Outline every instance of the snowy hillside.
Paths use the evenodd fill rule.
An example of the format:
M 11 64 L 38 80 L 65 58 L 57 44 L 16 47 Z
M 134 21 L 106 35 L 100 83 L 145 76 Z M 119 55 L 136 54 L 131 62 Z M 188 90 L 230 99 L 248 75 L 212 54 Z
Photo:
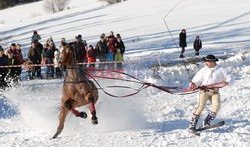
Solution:
M 162 79 L 156 79 L 152 76 L 146 78 L 138 74 L 138 78 L 160 85 L 187 87 L 190 80 L 186 70 L 186 67 L 192 77 L 204 64 L 200 62 L 193 64 L 188 63 L 185 68 L 183 61 L 179 58 L 179 51 L 174 44 L 178 44 L 178 35 L 184 27 L 187 31 L 187 40 L 188 46 L 185 53 L 184 63 L 191 60 L 194 55 L 192 44 L 196 36 L 199 35 L 204 44 L 200 53 L 202 57 L 211 53 L 220 58 L 219 64 L 232 72 L 236 80 L 233 86 L 221 89 L 221 108 L 214 122 L 225 120 L 226 125 L 215 130 L 209 130 L 201 133 L 200 137 L 191 135 L 187 130 L 192 113 L 198 102 L 198 93 L 187 95 L 172 95 L 151 87 L 132 97 L 121 99 L 112 98 L 99 90 L 100 97 L 96 106 L 99 123 L 96 127 L 92 125 L 90 119 L 83 120 L 72 115 L 67 118 L 63 132 L 57 139 L 51 139 L 55 132 L 58 124 L 58 114 L 57 109 L 60 103 L 63 80 L 45 80 L 21 81 L 19 86 L 4 91 L 0 99 L 0 144 L 4 146 L 112 146 L 204 146 L 241 146 L 246 147 L 250 146 L 250 100 L 249 96 L 250 92 L 250 42 L 250 21 L 249 0 L 177 0 L 131 0 L 113 5 L 107 5 L 97 0 L 71 0 L 70 9 L 56 14 L 45 13 L 42 8 L 43 2 L 37 2 L 0 11 L 0 44 L 6 49 L 12 42 L 22 44 L 25 58 L 26 57 L 33 31 L 37 30 L 42 38 L 41 42 L 44 43 L 51 34 L 57 46 L 61 38 L 65 37 L 67 41 L 72 41 L 76 35 L 81 34 L 89 44 L 95 45 L 102 33 L 108 34 L 111 30 L 121 34 L 126 46 L 125 61 L 124 66 L 126 71 L 130 74 L 134 71 L 152 73 L 152 67 L 157 67 L 161 64 L 158 73 Z M 98 80 L 103 87 L 122 84 L 135 88 L 139 88 L 139 84 L 109 80 Z M 121 95 L 130 93 L 126 90 L 108 89 L 112 93 Z M 210 103 L 203 112 L 203 120 L 209 109 Z M 82 107 L 78 109 L 88 111 L 88 107 Z M 164 17 L 170 31 L 169 33 L 164 21 Z M 172 40 L 170 33 L 174 36 Z

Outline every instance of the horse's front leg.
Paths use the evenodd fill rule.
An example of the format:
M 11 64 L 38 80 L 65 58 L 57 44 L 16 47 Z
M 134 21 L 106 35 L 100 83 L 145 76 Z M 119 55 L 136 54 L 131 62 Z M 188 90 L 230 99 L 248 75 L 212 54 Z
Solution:
M 87 100 L 85 101 L 88 101 L 90 105 L 90 110 L 92 117 L 91 116 L 92 124 L 96 125 L 97 123 L 98 125 L 98 120 L 96 116 L 95 101 L 94 97 L 93 97 L 92 93 L 88 93 L 86 97 Z
M 73 100 L 67 100 L 65 103 L 65 107 L 69 109 L 67 110 L 70 110 L 76 117 L 87 118 L 87 113 L 83 111 L 81 112 L 77 111 L 75 108 L 77 104 L 77 101 Z

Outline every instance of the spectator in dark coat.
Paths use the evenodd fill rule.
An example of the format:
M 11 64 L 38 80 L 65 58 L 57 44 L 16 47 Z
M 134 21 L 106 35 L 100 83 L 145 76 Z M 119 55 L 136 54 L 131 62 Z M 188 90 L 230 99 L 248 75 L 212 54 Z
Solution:
M 7 70 L 7 68 L 0 68 L 0 89 L 5 89 L 6 85 L 5 78 Z M 5 55 L 2 47 L 0 45 L 0 66 L 6 66 L 7 65 L 6 60 L 7 57 Z
M 43 51 L 43 45 L 37 40 L 34 41 L 36 45 L 36 47 L 38 50 L 38 51 L 40 54 L 41 55 Z
M 86 50 L 84 44 L 81 42 L 79 37 L 77 36 L 74 38 L 76 39 L 74 43 L 74 48 L 76 53 L 76 57 L 77 63 L 83 63 L 87 61 L 86 52 Z M 86 65 L 84 64 L 79 64 L 77 65 L 81 72 L 86 76 L 87 74 Z
M 86 61 L 86 51 L 85 47 L 83 43 L 81 43 L 80 39 L 77 35 L 75 38 L 76 39 L 74 43 L 74 47 L 76 52 L 76 57 L 77 63 L 82 63 Z
M 85 49 L 89 48 L 88 47 L 86 40 L 83 40 L 83 39 L 81 34 L 80 34 L 76 37 L 78 37 L 80 42 L 84 45 Z
M 106 58 L 108 53 L 108 48 L 106 40 L 104 35 L 101 35 L 100 38 L 100 42 L 99 40 L 97 44 L 96 45 L 96 49 L 95 47 L 96 53 L 96 55 L 100 62 L 106 62 Z M 105 68 L 105 64 L 104 63 L 100 63 L 102 64 L 99 64 L 99 69 L 103 69 Z
M 110 31 L 110 33 L 108 37 L 108 39 L 111 38 L 113 39 L 114 43 L 116 43 L 116 37 L 114 36 L 114 32 L 112 31 Z
M 116 40 L 117 40 L 116 44 L 116 48 L 119 49 L 120 49 L 120 53 L 123 55 L 125 52 L 125 46 L 119 34 L 117 34 Z
M 184 28 L 181 33 L 179 35 L 179 44 L 182 49 L 181 51 L 180 58 L 183 58 L 185 56 L 183 55 L 185 51 L 185 47 L 187 46 L 186 37 L 186 31 Z
M 50 46 L 47 42 L 47 47 L 46 45 L 47 51 L 45 53 L 46 60 L 46 64 L 53 64 L 54 54 L 53 46 Z M 48 67 L 47 65 L 46 72 L 46 78 L 49 79 L 53 79 L 54 77 L 54 65 L 49 65 Z
M 10 84 L 15 83 L 17 83 L 19 78 L 17 77 L 21 74 L 20 71 L 19 67 L 10 67 L 12 68 L 8 68 L 7 70 L 6 79 L 5 77 L 8 86 L 10 86 Z M 7 53 L 6 65 L 10 65 L 8 66 L 15 65 L 20 65 L 20 64 L 17 58 L 13 56 L 13 52 L 10 50 L 8 50 Z
M 33 63 L 31 64 L 41 64 L 41 54 L 37 46 L 38 44 L 36 42 L 32 42 L 32 45 L 29 50 L 28 55 L 29 60 Z M 41 66 L 32 66 L 32 78 L 35 78 L 35 74 L 37 73 L 37 78 L 42 78 L 41 73 Z
M 22 45 L 18 44 L 16 46 L 16 57 L 21 65 L 22 64 L 24 63 L 22 52 L 21 47 L 21 46 Z M 19 67 L 20 73 L 20 75 L 18 75 L 20 80 L 21 80 L 21 77 L 22 67 Z
M 202 42 L 199 37 L 200 36 L 196 36 L 196 38 L 193 44 L 193 46 L 195 50 L 195 56 L 199 56 L 199 51 L 202 47 Z

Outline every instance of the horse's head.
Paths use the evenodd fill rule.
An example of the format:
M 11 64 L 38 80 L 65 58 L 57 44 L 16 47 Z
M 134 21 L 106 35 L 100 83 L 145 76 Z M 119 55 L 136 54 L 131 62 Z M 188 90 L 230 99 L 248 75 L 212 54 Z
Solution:
M 70 45 L 66 45 L 63 50 L 62 53 L 62 61 L 61 59 L 62 63 L 61 64 L 67 67 L 72 67 L 76 66 L 76 59 L 75 50 L 73 46 L 74 45 L 68 44 Z

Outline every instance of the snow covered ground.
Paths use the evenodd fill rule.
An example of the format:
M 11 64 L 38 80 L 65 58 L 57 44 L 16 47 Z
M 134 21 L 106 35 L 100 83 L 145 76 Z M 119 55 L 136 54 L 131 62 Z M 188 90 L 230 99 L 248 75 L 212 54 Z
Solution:
M 167 15 L 165 20 L 178 46 L 178 35 L 181 29 L 187 29 L 188 44 L 185 61 L 191 58 L 195 55 L 191 45 L 198 34 L 203 42 L 202 56 L 212 53 L 222 59 L 218 63 L 232 72 L 236 79 L 235 85 L 221 89 L 222 105 L 215 121 L 226 120 L 226 125 L 220 129 L 206 131 L 199 137 L 190 135 L 187 130 L 190 118 L 198 100 L 198 93 L 182 96 L 169 94 L 153 88 L 149 88 L 132 97 L 121 99 L 111 98 L 100 91 L 100 99 L 96 105 L 99 122 L 98 126 L 93 126 L 89 119 L 84 120 L 73 116 L 68 117 L 62 134 L 56 139 L 50 139 L 56 130 L 58 122 L 58 114 L 57 109 L 60 103 L 62 84 L 62 80 L 44 80 L 22 81 L 20 86 L 4 91 L 0 100 L 0 144 L 4 146 L 126 146 L 241 146 L 246 147 L 250 146 L 250 97 L 250 52 L 250 33 L 249 29 L 250 21 L 249 0 L 198 0 L 152 0 L 130 0 L 115 5 L 107 6 L 102 2 L 95 0 L 72 0 L 69 10 L 54 14 L 47 14 L 42 9 L 43 1 L 0 11 L 0 43 L 5 48 L 13 42 L 22 44 L 25 57 L 30 45 L 30 39 L 34 30 L 38 31 L 42 38 L 43 43 L 51 34 L 57 46 L 62 36 L 69 40 L 73 40 L 75 35 L 82 34 L 89 44 L 95 45 L 101 33 L 107 33 L 112 30 L 116 33 L 120 33 L 127 47 L 125 57 L 126 62 L 124 66 L 127 72 L 132 74 L 131 70 L 150 73 L 153 67 L 159 66 L 158 59 L 162 65 L 158 72 L 163 80 L 157 79 L 151 76 L 148 78 L 138 77 L 158 85 L 187 87 L 190 80 L 182 60 L 178 59 L 179 53 L 162 19 Z M 107 80 L 99 80 L 102 86 L 126 84 L 124 85 L 138 88 L 138 84 Z M 204 64 L 199 62 L 195 64 L 186 64 L 192 77 Z M 126 94 L 132 91 L 120 91 L 109 89 L 110 93 L 121 94 Z M 209 109 L 209 104 L 204 112 L 203 119 Z M 78 109 L 88 111 L 87 106 Z

